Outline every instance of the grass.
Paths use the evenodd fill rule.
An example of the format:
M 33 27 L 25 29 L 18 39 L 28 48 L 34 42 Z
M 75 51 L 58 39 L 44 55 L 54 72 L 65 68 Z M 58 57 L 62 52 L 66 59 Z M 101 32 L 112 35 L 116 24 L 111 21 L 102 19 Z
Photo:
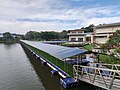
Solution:
M 52 56 L 49 54 L 43 51 L 39 50 L 36 48 L 29 45 L 25 44 L 27 47 L 31 49 L 35 52 L 48 60 L 52 63 L 57 66 L 61 69 L 67 73 L 71 76 L 73 77 L 73 66 L 72 65 L 65 62 L 61 60 L 60 60 L 57 58 L 53 56 Z
M 120 48 L 116 48 L 115 51 L 115 52 L 120 53 Z
M 96 46 L 92 44 L 90 45 L 85 45 L 84 48 L 85 49 L 89 51 L 93 51 L 91 50 Z
M 120 60 L 113 56 L 106 55 L 100 54 L 99 55 L 99 60 L 103 62 L 102 63 L 115 64 L 120 64 Z M 111 68 L 111 66 L 106 66 L 109 68 Z M 117 68 L 120 70 L 120 67 Z
M 103 63 L 116 64 L 120 64 L 120 60 L 115 57 L 111 55 L 112 56 L 107 55 L 99 54 L 99 60 L 103 62 Z

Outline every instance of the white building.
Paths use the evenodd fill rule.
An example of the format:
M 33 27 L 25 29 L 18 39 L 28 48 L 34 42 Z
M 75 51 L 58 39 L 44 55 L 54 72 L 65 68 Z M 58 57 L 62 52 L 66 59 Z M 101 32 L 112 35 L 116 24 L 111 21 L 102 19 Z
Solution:
M 93 38 L 90 38 L 94 36 L 90 33 L 85 33 L 85 29 L 77 29 L 75 30 L 69 30 L 69 33 L 67 34 L 69 37 L 69 44 L 78 44 L 89 43 L 93 42 Z M 91 39 L 92 39 L 92 40 L 91 41 Z
M 102 24 L 101 26 L 101 24 L 95 27 L 94 28 L 94 42 L 100 44 L 105 44 L 107 40 L 108 40 L 110 35 L 114 35 L 113 34 L 116 30 L 120 30 L 120 23 L 114 23 L 112 24 Z
M 69 37 L 69 41 L 75 42 L 79 41 L 80 42 L 84 42 L 85 40 L 85 35 L 87 34 L 84 33 L 85 29 L 77 29 L 75 30 L 69 30 L 69 33 L 67 34 Z
M 1 35 L 0 33 L 0 37 L 3 37 L 2 33 Z
M 107 40 L 108 40 L 110 36 L 114 34 L 116 31 L 116 30 L 120 30 L 120 23 L 113 23 L 111 24 L 101 24 L 97 26 L 95 26 L 93 31 L 95 32 L 91 33 L 85 33 L 85 29 L 79 29 L 73 30 L 69 30 L 69 33 L 67 34 L 69 37 L 69 42 L 70 40 L 69 44 L 74 44 L 89 43 L 94 43 L 101 44 L 105 44 Z

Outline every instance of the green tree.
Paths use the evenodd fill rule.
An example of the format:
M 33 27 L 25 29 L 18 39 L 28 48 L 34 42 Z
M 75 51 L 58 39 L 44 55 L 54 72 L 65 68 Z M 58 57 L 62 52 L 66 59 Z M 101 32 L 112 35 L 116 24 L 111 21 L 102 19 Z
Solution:
M 12 40 L 13 38 L 12 34 L 8 32 L 4 32 L 6 33 L 3 33 L 3 37 L 7 40 Z
M 26 39 L 31 40 L 34 38 L 33 33 L 33 31 L 30 31 L 26 33 L 25 37 Z
M 106 46 L 109 48 L 112 48 L 116 46 L 119 46 L 120 44 L 120 30 L 117 30 L 113 35 L 108 38 L 110 39 L 106 42 Z
M 68 31 L 64 30 L 63 31 L 59 33 L 59 32 L 50 31 L 48 32 L 49 31 L 41 32 L 30 31 L 25 34 L 25 39 L 30 40 L 44 40 L 48 41 L 53 40 L 60 40 L 67 39 L 67 35 Z M 24 38 L 24 37 L 23 36 L 23 38 Z
M 62 40 L 64 39 L 65 40 L 69 37 L 67 35 L 68 31 L 64 30 L 63 31 L 59 33 L 59 39 Z
M 25 39 L 30 40 L 40 40 L 41 36 L 42 35 L 38 32 L 34 31 L 30 31 L 25 34 Z
M 25 40 L 25 35 L 20 35 L 20 39 Z
M 54 31 L 50 32 L 41 32 L 41 39 L 44 40 L 48 41 L 53 40 L 57 39 L 56 40 L 59 38 L 58 37 L 58 33 L 56 32 L 52 32 Z
M 93 32 L 94 25 L 92 24 L 87 27 L 83 27 L 80 29 L 86 29 L 85 33 L 86 32 Z
M 41 36 L 42 35 L 38 32 L 33 32 L 33 36 L 34 40 L 40 40 Z

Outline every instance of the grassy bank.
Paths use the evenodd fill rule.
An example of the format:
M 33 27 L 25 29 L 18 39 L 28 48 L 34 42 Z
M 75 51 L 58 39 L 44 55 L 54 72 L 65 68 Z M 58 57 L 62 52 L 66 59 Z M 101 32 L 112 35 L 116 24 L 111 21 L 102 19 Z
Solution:
M 99 54 L 99 60 L 104 63 L 114 64 L 112 63 L 116 64 L 120 64 L 120 60 L 115 57 L 111 55 L 112 56 L 107 55 Z
M 55 65 L 59 67 L 61 69 L 66 72 L 71 76 L 73 77 L 73 66 L 72 65 L 60 60 L 53 56 L 52 56 L 49 54 L 43 51 L 39 50 L 38 49 L 26 44 L 27 47 L 31 49 L 38 54 L 45 58 L 51 62 Z

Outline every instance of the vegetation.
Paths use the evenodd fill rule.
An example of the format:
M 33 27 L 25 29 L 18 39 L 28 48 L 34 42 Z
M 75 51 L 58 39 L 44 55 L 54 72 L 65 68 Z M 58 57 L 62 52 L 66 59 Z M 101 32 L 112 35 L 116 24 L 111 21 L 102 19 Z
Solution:
M 14 37 L 10 34 L 12 33 L 6 32 L 4 34 L 3 32 L 3 37 L 7 40 L 12 40 L 13 38 Z
M 68 31 L 64 30 L 62 32 L 58 33 L 58 38 L 61 40 L 67 40 L 68 36 L 67 35 Z
M 31 49 L 38 54 L 45 58 L 51 62 L 55 65 L 59 67 L 61 69 L 66 72 L 71 76 L 73 76 L 73 66 L 72 65 L 65 62 L 61 60 L 60 60 L 57 58 L 53 56 L 52 56 L 49 54 L 43 51 L 37 49 L 31 46 L 26 44 L 27 47 Z
M 8 32 L 4 32 L 6 33 L 3 33 L 3 37 L 0 37 L 0 43 L 14 43 L 19 42 L 20 38 L 15 34 L 12 34 Z M 13 37 L 13 35 L 14 35 L 14 36 Z
M 120 64 L 120 60 L 119 60 L 115 57 L 111 55 L 112 56 L 107 55 L 99 54 L 99 60 L 103 62 L 103 63 L 107 63 L 111 64 L 109 63 L 114 64 L 112 63 L 116 64 Z
M 120 48 L 116 48 L 115 51 L 115 52 L 120 53 Z
M 83 27 L 80 29 L 86 29 L 85 33 L 86 31 L 86 33 L 91 32 L 93 32 L 93 29 L 94 25 L 92 24 L 87 27 Z
M 41 41 L 42 39 L 42 41 L 46 40 L 44 41 L 57 40 L 63 40 L 64 38 L 64 41 L 67 37 L 67 32 L 68 31 L 64 30 L 63 31 L 59 33 L 60 32 L 55 32 L 53 31 L 49 32 L 45 31 L 47 32 L 42 32 L 30 31 L 25 34 L 25 39 L 30 40 L 34 40 Z
M 93 44 L 88 44 L 90 45 L 85 45 L 84 48 L 85 49 L 89 51 L 93 51 L 91 50 L 96 46 Z
M 119 47 L 120 43 L 120 30 L 117 30 L 111 37 L 110 35 L 110 39 L 106 42 L 105 46 L 106 44 L 106 48 L 112 48 Z

